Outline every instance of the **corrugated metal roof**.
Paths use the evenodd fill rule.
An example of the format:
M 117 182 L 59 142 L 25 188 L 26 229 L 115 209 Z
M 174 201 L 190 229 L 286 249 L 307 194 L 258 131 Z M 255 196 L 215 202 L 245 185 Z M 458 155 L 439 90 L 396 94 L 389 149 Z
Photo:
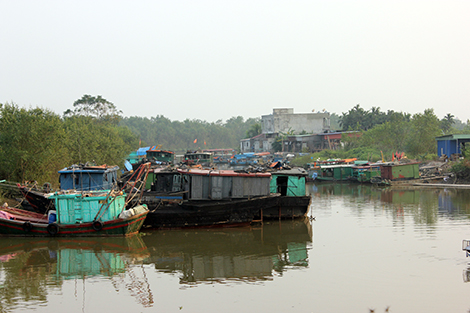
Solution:
M 453 134 L 451 135 L 447 135 L 435 137 L 437 138 L 435 139 L 439 141 L 444 140 L 450 140 L 465 139 L 469 139 L 470 141 L 470 134 Z

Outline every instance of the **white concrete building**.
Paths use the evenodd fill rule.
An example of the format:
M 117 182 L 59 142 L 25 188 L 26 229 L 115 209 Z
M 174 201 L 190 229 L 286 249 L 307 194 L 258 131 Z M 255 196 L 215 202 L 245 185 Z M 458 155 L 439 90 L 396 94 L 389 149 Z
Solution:
M 294 113 L 294 108 L 279 108 L 277 109 L 273 109 L 273 114 L 267 115 L 263 115 L 261 118 L 262 133 L 264 134 L 281 133 L 279 132 L 286 133 L 290 130 L 298 134 L 304 132 L 310 134 L 316 134 L 323 133 L 330 130 L 330 113 L 326 112 L 308 113 Z

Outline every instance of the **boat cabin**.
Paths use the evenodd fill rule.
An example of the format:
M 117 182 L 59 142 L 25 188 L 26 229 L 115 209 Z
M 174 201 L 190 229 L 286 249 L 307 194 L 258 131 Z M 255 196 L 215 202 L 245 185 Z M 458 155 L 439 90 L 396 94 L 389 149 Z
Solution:
M 190 165 L 196 165 L 198 164 L 208 166 L 212 165 L 213 161 L 213 154 L 209 152 L 193 151 L 188 151 L 184 154 L 184 158 L 183 163 Z
M 151 191 L 155 192 L 157 198 L 167 199 L 169 197 L 179 194 L 181 199 L 190 200 L 207 200 L 240 199 L 258 196 L 265 196 L 270 194 L 270 187 L 271 173 L 241 173 L 230 170 L 214 170 L 194 169 L 171 171 L 160 170 L 156 169 L 154 173 Z
M 371 182 L 372 179 L 381 177 L 380 165 L 376 164 L 369 164 L 367 165 L 360 165 L 352 167 L 353 171 L 353 180 L 360 182 Z
M 100 221 L 104 222 L 116 219 L 125 207 L 125 196 L 123 195 L 108 196 L 110 190 L 103 190 L 105 191 L 77 192 L 69 193 L 59 192 L 49 196 L 49 199 L 53 199 L 55 202 L 56 211 L 51 213 L 56 215 L 56 221 L 60 224 L 72 224 L 93 222 L 98 216 Z
M 271 171 L 272 178 L 270 184 L 270 193 L 280 193 L 281 196 L 306 196 L 306 180 L 308 173 L 304 169 L 300 168 L 296 168 L 289 170 Z
M 173 164 L 174 162 L 175 156 L 174 152 L 166 150 L 160 150 L 155 148 L 155 146 L 150 149 L 146 151 L 146 156 L 148 160 L 152 161 L 156 161 L 169 164 Z
M 390 181 L 398 180 L 419 179 L 419 162 L 401 163 L 395 163 L 392 162 L 380 164 L 381 176 L 382 179 L 392 180 Z
M 59 171 L 59 181 L 61 190 L 79 190 L 83 191 L 102 190 L 110 190 L 117 180 L 117 172 L 119 168 L 118 166 L 109 166 L 105 165 L 97 166 L 92 166 L 80 164 L 81 165 L 73 165 Z

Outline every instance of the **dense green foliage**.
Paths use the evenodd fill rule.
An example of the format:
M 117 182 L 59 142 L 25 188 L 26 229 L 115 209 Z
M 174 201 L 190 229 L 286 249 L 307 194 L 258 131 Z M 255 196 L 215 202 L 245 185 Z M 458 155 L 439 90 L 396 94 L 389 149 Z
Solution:
M 216 148 L 235 149 L 239 148 L 241 139 L 252 134 L 259 134 L 261 127 L 258 119 L 250 118 L 245 121 L 241 116 L 231 118 L 224 123 L 220 120 L 214 123 L 198 120 L 171 121 L 167 118 L 163 116 L 149 117 L 133 117 L 123 118 L 120 123 L 121 126 L 126 127 L 139 136 L 141 141 L 141 146 L 161 145 L 162 148 L 178 152 L 184 152 L 188 149 L 212 149 Z
M 17 181 L 31 180 L 52 181 L 54 176 L 50 169 L 52 168 L 59 169 L 63 162 L 70 161 L 67 151 L 64 145 L 67 136 L 63 122 L 60 117 L 50 111 L 38 108 L 27 110 L 23 108 L 19 108 L 12 104 L 5 104 L 0 106 L 0 178 Z
M 454 163 L 451 168 L 451 171 L 456 175 L 457 179 L 462 180 L 460 181 L 470 182 L 470 160 L 467 158 L 458 162 L 454 162 Z
M 362 149 L 371 149 L 383 153 L 385 158 L 389 160 L 391 155 L 395 152 L 404 152 L 408 157 L 422 160 L 436 158 L 436 137 L 441 136 L 447 133 L 469 133 L 468 122 L 467 126 L 458 131 L 452 127 L 454 123 L 453 116 L 449 114 L 443 119 L 439 120 L 432 109 L 428 109 L 421 113 L 411 115 L 389 111 L 386 115 L 377 110 L 367 112 L 357 106 L 349 111 L 353 115 L 343 114 L 343 120 L 352 121 L 351 116 L 358 116 L 365 112 L 377 116 L 376 120 L 380 120 L 379 116 L 386 117 L 385 121 L 374 125 L 369 124 L 368 129 L 360 127 L 361 122 L 357 122 L 356 125 L 360 135 L 359 137 L 349 137 L 343 136 L 343 141 L 345 144 L 345 153 L 357 148 Z
M 410 121 L 410 114 L 400 113 L 402 112 L 396 112 L 392 110 L 388 110 L 387 113 L 380 111 L 380 108 L 373 107 L 368 111 L 362 109 L 358 103 L 357 105 L 341 116 L 339 122 L 342 127 L 343 131 L 350 130 L 368 130 L 376 126 L 387 122 L 391 122 L 395 120 L 401 120 Z
M 0 178 L 12 181 L 36 181 L 40 183 L 49 182 L 57 187 L 58 181 L 58 170 L 73 164 L 91 162 L 98 164 L 118 165 L 122 167 L 125 156 L 138 146 L 138 137 L 126 128 L 118 126 L 116 116 L 104 114 L 97 116 L 93 109 L 85 114 L 78 111 L 70 112 L 63 118 L 48 110 L 40 108 L 25 109 L 13 104 L 6 104 L 0 105 Z

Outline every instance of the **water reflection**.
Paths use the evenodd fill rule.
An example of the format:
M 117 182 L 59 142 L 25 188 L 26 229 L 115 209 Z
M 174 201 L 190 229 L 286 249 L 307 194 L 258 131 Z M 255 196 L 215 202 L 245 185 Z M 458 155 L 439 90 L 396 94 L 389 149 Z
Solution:
M 148 257 L 147 248 L 139 236 L 128 238 L 67 239 L 63 238 L 49 238 L 45 239 L 29 238 L 2 238 L 0 246 L 0 297 L 2 301 L 0 305 L 0 311 L 3 312 L 23 302 L 38 303 L 47 302 L 47 295 L 50 289 L 61 289 L 64 280 L 80 278 L 87 279 L 97 276 L 111 276 L 125 272 L 129 264 Z
M 310 222 L 306 219 L 300 220 L 266 223 L 262 227 L 254 228 L 237 228 L 218 230 L 158 231 L 144 234 L 143 239 L 151 253 L 151 257 L 143 262 L 151 264 L 159 271 L 178 275 L 181 284 L 193 284 L 207 282 L 218 282 L 237 281 L 252 282 L 270 280 L 277 275 L 281 276 L 287 269 L 308 267 L 308 245 L 312 240 L 312 228 Z
M 439 216 L 447 216 L 453 218 L 463 218 L 467 219 L 470 212 L 470 195 L 469 190 L 448 188 L 426 188 L 409 186 L 405 187 L 378 187 L 367 184 L 320 183 L 318 184 L 309 184 L 307 189 L 313 198 L 313 207 L 317 210 L 328 210 L 328 202 L 334 199 L 341 199 L 354 212 L 360 217 L 364 209 L 370 210 L 370 204 L 377 210 L 384 210 L 389 213 L 394 217 L 395 221 L 400 222 L 402 217 L 406 215 L 412 216 L 416 224 L 432 225 L 436 224 Z M 323 206 L 315 206 L 315 202 L 322 202 Z
M 125 291 L 144 307 L 152 307 L 154 303 L 152 290 L 149 277 L 158 273 L 165 273 L 179 277 L 180 284 L 189 285 L 208 282 L 259 282 L 272 279 L 290 269 L 308 267 L 308 250 L 311 246 L 312 238 L 312 228 L 310 222 L 306 219 L 299 220 L 268 223 L 256 228 L 239 228 L 216 230 L 192 230 L 150 231 L 128 238 L 69 239 L 63 238 L 40 239 L 36 238 L 2 238 L 0 245 L 0 312 L 9 311 L 16 308 L 33 308 L 39 305 L 47 305 L 49 294 L 53 291 L 62 291 L 68 279 L 75 284 L 79 281 L 83 289 L 83 296 L 76 290 L 76 297 L 85 297 L 85 282 L 96 284 L 111 284 L 115 292 Z

